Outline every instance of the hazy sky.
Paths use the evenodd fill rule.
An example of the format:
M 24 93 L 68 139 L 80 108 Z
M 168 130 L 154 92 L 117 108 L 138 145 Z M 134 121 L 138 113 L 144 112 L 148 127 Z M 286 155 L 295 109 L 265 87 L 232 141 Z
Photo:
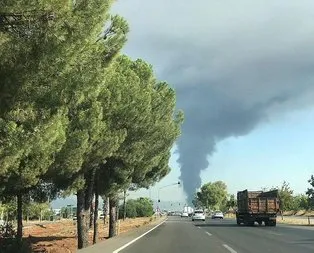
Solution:
M 185 110 L 185 119 L 182 136 L 175 148 L 178 152 L 172 156 L 170 163 L 173 169 L 169 175 L 149 191 L 141 191 L 129 195 L 135 197 L 145 195 L 156 199 L 158 187 L 176 182 L 180 178 L 184 184 L 181 188 L 174 186 L 161 190 L 160 195 L 162 200 L 186 201 L 183 189 L 191 195 L 203 183 L 215 180 L 222 180 L 226 182 L 231 193 L 247 188 L 257 190 L 263 187 L 279 186 L 286 179 L 297 193 L 304 192 L 308 186 L 307 180 L 314 171 L 314 26 L 314 0 L 197 0 L 193 1 L 171 0 L 118 0 L 112 10 L 128 20 L 131 30 L 124 52 L 134 58 L 143 58 L 152 64 L 159 79 L 166 80 L 176 89 L 178 97 L 178 107 Z
M 307 180 L 314 171 L 314 166 L 311 156 L 314 146 L 311 141 L 314 136 L 312 128 L 314 121 L 314 71 L 314 2 L 310 0 L 253 0 L 198 0 L 192 1 L 172 0 L 123 0 L 116 3 L 113 11 L 125 17 L 129 22 L 131 29 L 129 40 L 124 52 L 134 58 L 143 58 L 152 63 L 159 78 L 167 81 L 177 89 L 179 107 L 184 109 L 186 118 L 182 136 L 178 143 L 178 154 L 173 155 L 171 163 L 174 171 L 158 185 L 175 182 L 179 176 L 183 180 L 185 191 L 191 193 L 202 183 L 213 180 L 221 180 L 226 181 L 231 192 L 244 188 L 259 188 L 265 186 L 279 185 L 283 180 L 287 180 L 299 193 L 307 188 Z M 178 198 L 183 198 L 182 190 L 172 189 Z M 174 195 L 164 194 L 169 199 Z

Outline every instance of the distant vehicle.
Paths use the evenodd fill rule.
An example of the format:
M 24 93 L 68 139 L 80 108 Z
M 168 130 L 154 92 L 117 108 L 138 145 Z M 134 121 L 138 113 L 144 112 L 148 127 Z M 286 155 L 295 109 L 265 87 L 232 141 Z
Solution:
M 224 218 L 224 214 L 220 211 L 215 211 L 212 215 L 212 219 L 223 219 Z
M 100 214 L 99 217 L 99 219 L 104 219 L 105 215 L 104 214 Z
M 196 220 L 200 220 L 205 221 L 205 214 L 203 210 L 195 210 L 192 216 L 192 221 Z
M 181 217 L 189 217 L 189 214 L 186 212 L 182 212 L 181 215 Z
M 194 211 L 194 209 L 193 208 L 189 206 L 185 206 L 183 210 L 183 212 L 188 213 L 188 216 L 191 217 L 193 215 Z
M 175 211 L 173 215 L 176 216 L 181 216 L 182 213 L 178 211 Z
M 77 220 L 77 216 L 75 214 L 73 217 L 73 220 Z
M 277 214 L 280 210 L 280 207 L 278 195 L 278 190 L 268 191 L 269 192 L 257 191 L 251 191 L 246 190 L 237 192 L 237 205 L 236 220 L 238 225 L 242 224 L 253 226 L 256 221 L 260 226 L 264 222 L 265 226 L 276 226 L 276 222 Z

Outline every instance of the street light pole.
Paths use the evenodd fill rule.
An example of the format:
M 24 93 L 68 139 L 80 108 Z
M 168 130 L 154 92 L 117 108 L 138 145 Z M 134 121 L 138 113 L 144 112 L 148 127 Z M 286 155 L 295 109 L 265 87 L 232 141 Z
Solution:
M 157 208 L 159 211 L 159 204 L 158 204 L 160 201 L 160 190 L 165 188 L 168 187 L 175 186 L 176 185 L 180 185 L 181 184 L 179 180 L 178 182 L 163 186 L 158 188 L 158 195 Z

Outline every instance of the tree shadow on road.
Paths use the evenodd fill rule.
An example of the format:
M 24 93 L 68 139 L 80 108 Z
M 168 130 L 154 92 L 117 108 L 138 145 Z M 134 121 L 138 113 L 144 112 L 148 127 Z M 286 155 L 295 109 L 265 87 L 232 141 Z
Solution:
M 242 225 L 239 225 L 235 223 L 216 222 L 214 222 L 216 223 L 212 222 L 214 223 L 195 223 L 194 225 L 197 227 L 213 227 L 217 228 L 221 227 L 236 228 L 253 228 L 251 227 L 258 228 L 264 228 L 271 229 L 271 227 L 267 227 L 264 225 L 258 225 L 256 222 L 253 226 L 241 224 Z M 274 226 L 273 228 L 275 228 Z
M 195 226 L 200 227 L 232 227 L 236 228 L 240 227 L 244 227 L 245 226 L 236 225 L 238 224 L 226 223 L 198 223 L 194 224 Z

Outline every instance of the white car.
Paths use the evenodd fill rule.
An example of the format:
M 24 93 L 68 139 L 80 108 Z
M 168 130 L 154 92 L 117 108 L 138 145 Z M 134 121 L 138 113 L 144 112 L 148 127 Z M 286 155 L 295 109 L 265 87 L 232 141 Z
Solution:
M 205 214 L 203 210 L 195 210 L 195 211 L 192 217 L 192 221 L 196 220 L 200 220 L 205 221 Z
M 215 214 L 212 215 L 212 219 L 223 219 L 224 217 L 223 213 L 221 211 L 217 211 L 213 213 Z
M 187 212 L 182 212 L 181 217 L 188 217 L 189 216 Z

